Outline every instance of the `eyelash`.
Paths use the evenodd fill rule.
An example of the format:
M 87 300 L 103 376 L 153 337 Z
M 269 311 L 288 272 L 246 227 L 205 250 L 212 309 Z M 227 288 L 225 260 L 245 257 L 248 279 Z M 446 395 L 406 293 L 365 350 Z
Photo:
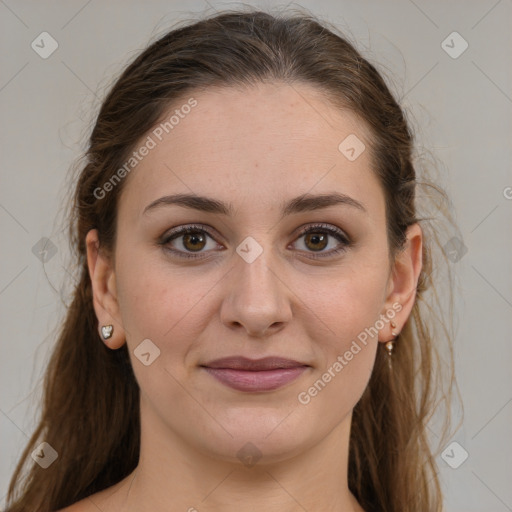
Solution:
M 303 227 L 296 238 L 299 238 L 310 233 L 327 234 L 333 236 L 342 244 L 337 248 L 325 253 L 312 254 L 308 256 L 314 259 L 318 259 L 325 258 L 336 255 L 347 250 L 352 244 L 351 240 L 340 230 L 325 224 L 317 224 Z M 164 236 L 158 243 L 168 251 L 171 252 L 181 258 L 190 259 L 199 259 L 204 258 L 203 253 L 192 254 L 167 247 L 170 242 L 184 235 L 192 233 L 205 233 L 213 239 L 214 238 L 210 231 L 204 227 L 199 225 L 190 225 L 177 228 Z

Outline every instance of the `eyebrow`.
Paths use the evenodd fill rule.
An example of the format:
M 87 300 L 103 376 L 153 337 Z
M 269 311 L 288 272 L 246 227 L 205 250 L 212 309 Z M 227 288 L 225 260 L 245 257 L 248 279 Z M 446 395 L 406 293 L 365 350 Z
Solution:
M 341 193 L 335 193 L 314 195 L 308 194 L 303 194 L 292 199 L 281 206 L 282 217 L 295 213 L 310 211 L 321 209 L 336 205 L 344 205 L 352 207 L 366 213 L 367 211 L 363 204 L 349 196 Z M 233 216 L 235 211 L 232 203 L 226 203 L 212 198 L 190 194 L 177 194 L 173 195 L 167 195 L 155 200 L 144 208 L 143 215 L 159 207 L 171 205 L 177 205 L 182 207 L 210 213 Z

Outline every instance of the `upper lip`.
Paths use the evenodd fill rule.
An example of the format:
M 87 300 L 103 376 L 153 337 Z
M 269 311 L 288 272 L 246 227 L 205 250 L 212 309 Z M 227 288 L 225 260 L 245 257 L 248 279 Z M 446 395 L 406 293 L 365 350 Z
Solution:
M 259 359 L 251 359 L 240 356 L 233 356 L 214 360 L 199 366 L 221 369 L 219 368 L 252 371 L 258 371 L 271 370 L 283 368 L 292 368 L 296 367 L 309 366 L 309 365 L 297 361 L 279 357 L 267 357 Z

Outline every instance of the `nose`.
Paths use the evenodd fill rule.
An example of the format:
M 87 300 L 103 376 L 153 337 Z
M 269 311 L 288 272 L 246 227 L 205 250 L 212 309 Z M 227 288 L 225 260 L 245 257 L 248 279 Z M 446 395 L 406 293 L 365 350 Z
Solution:
M 221 309 L 221 320 L 224 325 L 236 330 L 244 329 L 246 334 L 252 337 L 264 337 L 282 330 L 291 319 L 292 313 L 290 300 L 294 295 L 285 282 L 285 277 L 277 264 L 268 257 L 269 250 L 265 250 L 251 264 L 241 258 L 235 263 L 235 267 L 229 273 L 224 300 Z

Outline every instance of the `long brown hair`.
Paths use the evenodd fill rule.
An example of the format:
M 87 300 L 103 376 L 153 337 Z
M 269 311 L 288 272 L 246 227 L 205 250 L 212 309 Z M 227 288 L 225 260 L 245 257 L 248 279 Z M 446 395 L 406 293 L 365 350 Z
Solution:
M 436 183 L 417 179 L 413 134 L 402 110 L 378 70 L 336 28 L 305 11 L 273 14 L 247 9 L 220 13 L 170 30 L 139 54 L 116 81 L 102 104 L 81 165 L 70 213 L 70 237 L 79 275 L 69 308 L 46 372 L 40 421 L 23 453 L 9 485 L 7 512 L 52 512 L 117 483 L 133 471 L 138 463 L 140 443 L 139 389 L 132 370 L 126 344 L 118 350 L 109 350 L 99 337 L 86 258 L 85 236 L 90 229 L 97 228 L 102 249 L 110 252 L 114 248 L 117 204 L 123 180 L 100 199 L 97 192 L 121 167 L 138 142 L 180 98 L 204 87 L 248 85 L 264 81 L 304 82 L 316 86 L 336 106 L 350 109 L 370 127 L 372 164 L 385 195 L 387 230 L 391 261 L 404 245 L 407 226 L 420 221 L 424 234 L 423 263 L 413 310 L 397 341 L 390 371 L 383 344 L 379 343 L 374 369 L 364 394 L 353 411 L 349 456 L 349 488 L 366 512 L 440 512 L 443 505 L 434 453 L 428 437 L 429 420 L 443 402 L 446 406 L 438 435 L 441 444 L 451 423 L 449 410 L 454 383 L 451 285 L 447 287 L 442 307 L 435 280 L 434 247 L 441 248 L 440 231 L 432 225 L 433 216 L 418 217 L 419 193 L 424 191 L 427 198 L 436 193 L 432 214 L 442 212 L 451 223 L 446 194 Z M 58 460 L 46 470 L 31 462 L 30 453 L 44 440 L 58 452 Z M 442 282 L 451 282 L 451 271 L 443 250 L 435 261 L 447 263 L 448 276 L 442 276 Z M 22 471 L 26 463 L 32 464 L 22 479 Z

